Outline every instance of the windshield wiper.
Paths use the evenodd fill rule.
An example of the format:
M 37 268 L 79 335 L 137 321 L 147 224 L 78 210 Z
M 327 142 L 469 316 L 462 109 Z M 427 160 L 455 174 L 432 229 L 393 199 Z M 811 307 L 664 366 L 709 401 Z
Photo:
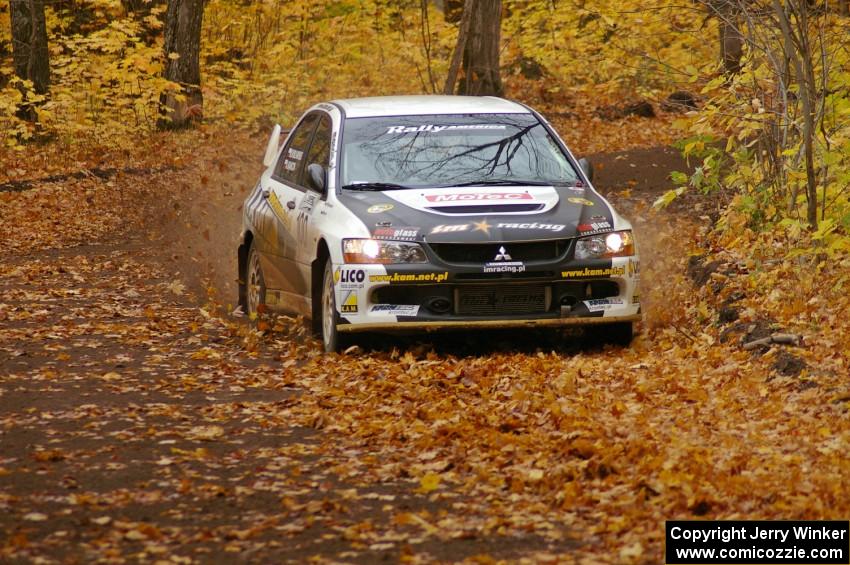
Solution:
M 533 181 L 525 180 L 493 179 L 488 180 L 471 181 L 459 183 L 454 183 L 440 186 L 440 188 L 475 186 L 551 186 L 552 182 Z
M 388 190 L 407 189 L 411 187 L 394 183 L 380 182 L 359 182 L 345 185 L 341 188 L 348 190 L 381 191 Z

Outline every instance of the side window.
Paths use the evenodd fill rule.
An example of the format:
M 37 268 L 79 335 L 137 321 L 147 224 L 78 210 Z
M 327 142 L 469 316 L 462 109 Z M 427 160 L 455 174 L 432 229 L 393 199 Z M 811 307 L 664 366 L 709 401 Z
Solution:
M 288 143 L 279 157 L 273 176 L 277 180 L 289 182 L 294 184 L 297 183 L 303 165 L 305 153 L 307 151 L 314 128 L 318 119 L 318 114 L 311 114 L 306 117 L 296 129 L 290 134 Z
M 306 172 L 306 165 L 313 163 L 317 163 L 328 169 L 329 162 L 331 135 L 331 121 L 329 117 L 323 116 L 317 128 L 316 133 L 305 162 L 306 164 L 304 169 Z

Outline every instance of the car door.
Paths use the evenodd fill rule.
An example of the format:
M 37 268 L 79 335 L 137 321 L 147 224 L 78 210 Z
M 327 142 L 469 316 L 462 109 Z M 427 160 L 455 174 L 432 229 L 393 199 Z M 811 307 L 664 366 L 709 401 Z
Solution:
M 320 117 L 318 113 L 313 112 L 304 117 L 289 136 L 265 188 L 268 195 L 267 199 L 275 220 L 275 230 L 270 230 L 263 268 L 267 286 L 267 299 L 290 310 L 301 311 L 299 296 L 304 296 L 304 287 L 294 261 L 297 252 L 296 221 L 304 191 L 300 185 L 306 155 L 311 143 L 315 129 Z
M 320 228 L 317 224 L 320 217 L 320 212 L 326 201 L 326 190 L 318 191 L 310 187 L 307 179 L 308 175 L 308 166 L 312 164 L 321 165 L 325 171 L 325 183 L 327 183 L 327 172 L 329 168 L 330 149 L 332 130 L 332 121 L 329 115 L 322 114 L 314 134 L 312 143 L 305 159 L 299 183 L 304 192 L 297 209 L 295 237 L 296 241 L 296 251 L 294 259 L 301 274 L 303 287 L 306 295 L 310 295 L 312 271 L 312 262 L 315 258 L 318 240 L 320 236 Z

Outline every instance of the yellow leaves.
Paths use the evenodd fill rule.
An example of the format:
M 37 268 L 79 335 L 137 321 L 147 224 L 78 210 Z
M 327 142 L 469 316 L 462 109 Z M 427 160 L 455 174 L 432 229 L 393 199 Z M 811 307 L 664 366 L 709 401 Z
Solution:
M 197 460 L 207 459 L 210 455 L 208 450 L 204 448 L 197 448 L 193 450 L 186 450 L 178 448 L 171 448 L 171 453 L 175 455 Z
M 440 476 L 435 473 L 426 473 L 420 480 L 419 492 L 425 493 L 429 493 L 433 491 L 438 489 L 440 484 Z
M 221 352 L 209 347 L 205 347 L 193 353 L 190 357 L 196 360 L 217 360 L 222 358 Z

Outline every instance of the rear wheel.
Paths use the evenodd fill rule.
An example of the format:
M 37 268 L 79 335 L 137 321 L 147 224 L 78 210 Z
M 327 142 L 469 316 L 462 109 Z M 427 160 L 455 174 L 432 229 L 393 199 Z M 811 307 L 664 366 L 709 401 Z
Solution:
M 345 339 L 340 334 L 337 329 L 337 324 L 339 320 L 336 308 L 335 299 L 334 284 L 332 264 L 329 257 L 325 264 L 322 287 L 321 302 L 321 329 L 324 352 L 335 352 L 339 351 L 345 347 Z
M 249 251 L 246 269 L 246 306 L 247 310 L 246 314 L 250 317 L 254 317 L 260 314 L 264 308 L 266 300 L 266 288 L 258 254 L 253 243 L 252 243 Z

